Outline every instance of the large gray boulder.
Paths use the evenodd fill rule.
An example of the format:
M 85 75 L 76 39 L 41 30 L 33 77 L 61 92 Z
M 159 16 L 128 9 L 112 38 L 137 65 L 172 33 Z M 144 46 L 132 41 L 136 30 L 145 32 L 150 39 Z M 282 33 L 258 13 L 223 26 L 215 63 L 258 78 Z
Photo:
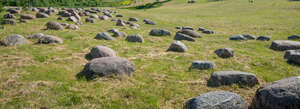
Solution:
M 27 44 L 27 41 L 25 37 L 24 39 L 24 37 L 20 35 L 14 34 L 15 35 L 10 35 L 5 38 L 4 39 L 0 41 L 1 45 L 8 46 L 19 46 Z
M 89 80 L 90 80 L 97 77 L 101 77 L 117 75 L 124 75 L 133 76 L 134 68 L 135 65 L 131 62 L 126 59 L 118 57 L 103 57 L 101 58 L 97 58 L 92 60 L 86 64 L 83 70 L 80 75 L 85 77 Z
M 35 19 L 36 17 L 33 15 L 27 14 L 23 14 L 19 17 L 22 19 L 29 19 L 27 20 L 31 19 Z
M 158 29 L 152 29 L 149 34 L 153 36 L 170 36 L 171 34 L 172 33 L 165 29 L 156 28 Z
M 54 30 L 63 30 L 63 26 L 59 23 L 57 22 L 51 21 L 46 24 L 47 29 Z
M 180 33 L 188 35 L 195 38 L 201 38 L 200 33 L 199 33 L 196 31 L 191 30 L 187 29 L 182 30 L 177 32 L 178 33 Z
M 104 40 L 115 40 L 111 35 L 106 32 L 100 32 L 96 35 L 95 39 Z
M 222 48 L 217 50 L 216 49 L 215 54 L 222 58 L 229 58 L 234 56 L 234 52 L 232 48 Z
M 251 108 L 254 109 L 300 109 L 300 77 L 298 76 L 293 76 L 295 77 L 291 77 L 276 81 L 261 87 L 258 89 L 257 89 L 254 100 L 253 100 Z
M 288 62 L 291 62 L 295 64 L 299 64 L 300 66 L 300 49 L 298 50 L 287 50 L 285 53 L 284 58 L 288 60 Z
M 196 40 L 194 38 L 188 35 L 180 33 L 176 33 L 175 38 L 174 36 L 174 40 L 180 40 L 178 41 L 183 40 L 190 41 L 194 42 Z
M 252 87 L 253 86 L 257 84 L 259 84 L 258 80 L 255 74 L 245 72 L 235 71 L 215 71 L 217 72 L 213 72 L 209 80 L 208 81 L 208 86 L 213 86 L 230 85 L 236 84 L 239 85 L 244 85 Z
M 48 35 L 44 35 L 43 37 L 39 38 L 38 43 L 43 44 L 50 44 L 54 43 L 61 44 L 63 43 L 63 40 L 60 38 L 56 36 Z
M 174 42 L 173 42 L 167 50 L 167 51 L 180 52 L 186 52 L 187 50 L 187 46 L 186 48 L 185 44 L 180 41 L 176 41 Z
M 276 50 L 283 51 L 287 50 L 291 50 L 300 49 L 300 42 L 285 40 L 276 40 L 274 41 L 273 41 L 270 47 L 271 49 Z
M 141 35 L 137 34 L 135 35 L 131 35 L 126 37 L 126 40 L 130 42 L 138 42 L 143 43 L 144 41 L 143 37 Z
M 90 54 L 91 58 L 91 59 L 105 57 L 112 57 L 117 56 L 117 53 L 112 49 L 108 47 L 104 46 L 96 46 L 92 48 L 89 54 Z
M 202 94 L 199 95 L 187 101 L 186 106 L 187 109 L 247 109 L 247 105 L 246 103 L 241 96 L 235 93 L 224 91 L 216 91 L 214 92 L 210 92 Z
M 113 32 L 113 37 L 126 37 L 128 35 L 124 32 L 122 32 L 116 31 L 118 32 Z
M 193 61 L 191 66 L 190 69 L 194 69 L 193 68 L 201 70 L 209 70 L 214 68 L 217 66 L 213 63 L 215 62 L 209 61 L 195 60 L 197 61 Z

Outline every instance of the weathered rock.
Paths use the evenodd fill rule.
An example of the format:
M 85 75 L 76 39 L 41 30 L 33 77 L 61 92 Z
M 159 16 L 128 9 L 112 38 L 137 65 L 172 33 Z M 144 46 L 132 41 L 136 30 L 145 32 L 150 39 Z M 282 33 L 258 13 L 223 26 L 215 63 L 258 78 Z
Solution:
M 35 16 L 33 15 L 27 14 L 23 14 L 19 17 L 22 19 L 29 19 L 27 20 L 31 19 L 35 19 Z
M 16 25 L 16 21 L 12 19 L 4 19 L 1 24 L 3 24 L 6 25 L 4 24 Z
M 114 28 L 109 30 L 106 32 L 116 33 L 114 32 L 119 32 L 119 30 Z
M 260 36 L 255 40 L 268 41 L 271 39 L 269 36 Z
M 214 34 L 214 31 L 210 30 L 205 30 L 203 31 L 202 32 L 202 33 L 207 34 Z
M 214 52 L 220 57 L 223 58 L 229 58 L 234 56 L 234 52 L 232 48 L 221 48 L 223 49 L 219 49 Z
M 230 37 L 230 40 L 246 40 L 246 38 L 242 35 L 239 34 L 239 35 L 234 36 Z
M 51 21 L 46 24 L 47 29 L 54 30 L 63 30 L 63 26 L 59 23 L 57 22 Z
M 151 20 L 147 19 L 145 19 L 144 22 L 146 24 L 152 25 L 156 25 L 156 23 Z
M 183 30 L 186 29 L 190 30 L 194 30 L 194 28 L 189 26 L 183 26 L 182 28 Z
M 195 39 L 194 38 L 189 36 L 190 35 L 186 35 L 181 33 L 176 33 L 175 38 L 174 36 L 174 40 L 180 40 L 193 41 L 194 43 Z
M 214 68 L 217 66 L 213 63 L 215 62 L 209 61 L 195 60 L 197 61 L 193 61 L 191 67 L 190 66 L 191 69 L 195 68 L 201 70 L 209 70 Z
M 296 50 L 287 50 L 284 56 L 284 58 L 288 60 L 288 62 L 289 62 L 300 65 L 300 49 Z
M 48 14 L 42 13 L 41 14 L 40 12 L 36 14 L 36 18 L 48 18 L 50 16 Z
M 138 42 L 143 43 L 144 41 L 143 37 L 141 35 L 137 34 L 135 35 L 131 35 L 126 37 L 126 40 L 130 42 Z
M 79 27 L 78 26 L 73 24 L 69 24 L 66 28 L 67 29 L 75 30 L 79 30 Z
M 8 46 L 19 46 L 27 44 L 27 40 L 21 35 L 13 34 L 15 35 L 10 35 L 5 38 L 4 39 L 0 41 L 1 45 Z
M 124 16 L 119 14 L 117 15 L 115 16 L 117 17 L 122 17 Z
M 180 33 L 188 35 L 195 38 L 201 38 L 200 33 L 197 32 L 192 30 L 185 29 L 180 31 L 176 32 L 179 33 Z
M 188 3 L 195 3 L 197 1 L 193 0 L 188 0 Z
M 64 20 L 64 18 L 62 17 L 58 17 L 57 20 Z
M 119 19 L 116 23 L 117 26 L 126 26 L 126 25 L 123 20 L 121 20 Z
M 84 76 L 85 77 L 89 80 L 93 79 L 97 77 L 101 77 L 117 75 L 122 75 L 133 76 L 134 68 L 135 65 L 131 62 L 126 59 L 118 57 L 104 57 L 100 58 L 97 58 L 92 60 L 86 64 L 83 70 L 80 75 Z
M 256 38 L 256 36 L 251 35 L 247 34 L 243 34 L 242 36 L 247 39 L 250 40 L 255 40 Z
M 137 22 L 138 20 L 138 18 L 132 17 L 131 17 L 127 20 L 130 21 Z
M 38 34 L 34 34 L 27 37 L 27 39 L 39 39 L 43 37 L 45 35 L 42 33 L 36 33 Z
M 61 23 L 62 26 L 68 26 L 70 24 L 66 23 Z
M 300 38 L 300 36 L 298 35 L 294 35 L 296 34 L 289 36 L 288 39 L 291 40 L 299 40 Z
M 95 20 L 90 18 L 86 18 L 85 21 L 85 22 L 94 23 L 95 23 Z
M 5 19 L 16 19 L 16 16 L 12 14 L 6 14 L 2 17 Z
M 75 23 L 79 22 L 79 20 L 74 16 L 70 16 L 67 20 L 67 21 L 71 21 Z
M 300 42 L 285 40 L 276 40 L 274 41 L 273 41 L 270 47 L 271 49 L 276 50 L 282 51 L 287 50 L 291 50 L 300 49 Z
M 252 87 L 253 86 L 257 84 L 259 84 L 258 80 L 255 74 L 245 72 L 235 71 L 215 71 L 217 72 L 213 72 L 209 80 L 208 81 L 208 86 L 213 86 L 230 85 L 236 84 L 239 85 L 244 85 Z
M 182 27 L 178 26 L 176 27 L 174 28 L 176 29 L 182 29 Z
M 198 27 L 198 31 L 202 31 L 202 32 L 206 30 L 206 29 L 202 27 Z
M 98 19 L 100 17 L 97 15 L 90 15 L 89 17 L 91 18 Z
M 115 51 L 108 47 L 104 46 L 96 46 L 92 48 L 89 54 L 90 54 L 90 55 L 92 59 L 96 58 L 107 57 L 112 57 L 117 56 L 117 53 Z
M 107 20 L 111 17 L 109 17 L 105 15 L 99 17 L 101 18 L 99 19 L 103 20 Z
M 186 104 L 186 109 L 247 109 L 247 105 L 246 103 L 241 96 L 235 93 L 223 91 L 217 91 L 213 92 L 210 92 L 202 94 L 199 95 L 189 100 L 188 101 Z
M 300 84 L 300 77 L 298 76 L 293 76 L 295 77 L 291 77 L 276 81 L 261 87 L 258 89 L 257 89 L 254 100 L 253 100 L 251 108 L 254 109 L 300 109 Z
M 21 12 L 21 10 L 12 9 L 8 9 L 8 12 L 12 14 L 20 14 Z
M 128 35 L 124 32 L 122 32 L 116 31 L 118 32 L 114 32 L 113 37 L 126 37 Z
M 96 35 L 95 39 L 104 40 L 114 40 L 113 36 L 112 38 L 111 35 L 105 32 L 100 32 Z
M 27 23 L 28 21 L 28 19 L 20 19 L 20 22 L 23 23 Z
M 139 27 L 140 26 L 136 23 L 134 23 L 130 22 L 129 24 L 132 29 L 138 29 Z
M 170 36 L 171 34 L 172 33 L 165 29 L 156 28 L 158 29 L 152 29 L 149 34 L 153 36 Z
M 55 43 L 62 44 L 63 42 L 64 41 L 60 38 L 56 36 L 49 35 L 45 35 L 39 39 L 38 42 L 38 43 L 43 44 L 50 44 Z
M 181 52 L 186 52 L 187 50 L 187 48 L 184 43 L 180 42 L 181 41 L 176 41 L 174 42 L 173 42 L 167 50 L 168 51 Z

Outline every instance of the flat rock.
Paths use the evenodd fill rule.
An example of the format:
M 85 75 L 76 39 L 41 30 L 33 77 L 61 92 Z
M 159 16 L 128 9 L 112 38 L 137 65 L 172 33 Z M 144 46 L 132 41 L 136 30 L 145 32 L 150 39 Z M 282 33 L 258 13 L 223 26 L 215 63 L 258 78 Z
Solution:
M 247 105 L 246 103 L 241 96 L 235 93 L 223 91 L 216 91 L 214 92 L 210 92 L 202 94 L 199 95 L 187 101 L 186 105 L 186 109 L 247 109 Z
M 147 19 L 145 19 L 143 20 L 145 24 L 154 25 L 156 25 L 156 23 L 151 20 Z
M 106 32 L 100 32 L 96 35 L 95 39 L 104 40 L 116 40 L 112 37 L 111 36 L 111 35 Z
M 260 36 L 255 40 L 268 41 L 272 38 L 271 37 L 267 36 L 266 36 Z
M 43 37 L 45 35 L 42 33 L 38 33 L 31 35 L 26 38 L 28 39 L 39 39 Z
M 188 35 L 187 35 L 180 33 L 176 33 L 175 38 L 174 36 L 174 40 L 180 40 L 178 41 L 183 40 L 190 41 L 194 42 L 196 40 L 194 38 Z
M 180 31 L 176 32 L 179 33 L 180 33 L 188 35 L 195 38 L 201 38 L 200 33 L 197 32 L 192 30 L 185 29 Z
M 170 36 L 171 34 L 172 33 L 165 29 L 155 28 L 157 29 L 152 29 L 149 34 L 153 36 Z
M 16 16 L 12 14 L 6 14 L 2 16 L 4 17 L 2 18 L 7 19 L 16 19 Z
M 118 19 L 116 23 L 116 26 L 126 26 L 125 22 L 122 20 Z
M 249 40 L 255 40 L 256 38 L 256 36 L 251 35 L 247 34 L 243 34 L 243 37 Z
M 138 20 L 138 18 L 132 17 L 131 17 L 127 20 L 130 21 L 137 22 Z
M 235 71 L 215 71 L 217 72 L 213 72 L 209 80 L 208 81 L 208 86 L 213 86 L 230 85 L 236 84 L 239 85 L 244 85 L 252 87 L 253 86 L 257 84 L 259 84 L 258 80 L 255 74 L 245 72 Z
M 270 47 L 271 49 L 276 50 L 282 51 L 289 50 L 293 50 L 300 49 L 300 42 L 285 40 L 276 40 L 274 41 L 273 41 Z
M 124 32 L 120 32 L 118 31 L 113 33 L 113 37 L 126 37 L 128 35 Z
M 117 75 L 122 75 L 133 76 L 134 69 L 135 65 L 131 62 L 126 59 L 118 57 L 104 57 L 100 58 L 96 58 L 87 63 L 84 68 L 80 75 L 85 77 L 89 80 L 90 80 L 97 77 L 101 77 Z
M 34 19 L 37 18 L 33 15 L 27 14 L 23 14 L 19 17 L 22 19 Z
M 40 13 L 40 12 L 36 14 L 36 18 L 48 18 L 49 16 L 49 15 L 45 13 Z
M 16 25 L 17 21 L 16 23 L 16 20 L 10 19 L 5 19 L 0 23 L 4 25 L 7 24 L 12 25 Z
M 209 61 L 195 60 L 197 61 L 193 61 L 191 67 L 189 68 L 192 68 L 193 70 L 193 68 L 201 70 L 209 70 L 214 68 L 217 66 L 213 63 L 215 62 Z
M 295 34 L 287 37 L 289 38 L 287 39 L 292 40 L 296 40 L 300 39 L 300 36 Z
M 295 77 L 291 77 L 276 81 L 261 87 L 256 91 L 255 97 L 252 103 L 252 109 L 300 109 L 300 77 L 298 76 L 293 76 Z
M 238 34 L 240 35 L 237 35 L 230 37 L 230 40 L 246 40 L 246 38 L 242 35 Z
M 60 38 L 56 36 L 49 35 L 45 35 L 39 39 L 38 42 L 38 43 L 43 44 L 50 44 L 54 43 L 61 44 L 63 43 L 63 40 Z
M 194 28 L 190 26 L 183 26 L 182 28 L 183 30 L 186 29 L 190 30 L 194 30 Z
M 234 52 L 232 48 L 222 48 L 215 51 L 215 52 L 219 57 L 224 58 L 229 58 L 234 56 Z
M 1 39 L 1 43 L 0 41 L 1 45 L 8 46 L 19 46 L 24 45 L 28 43 L 26 39 L 26 37 L 25 39 L 22 35 L 14 34 L 15 35 L 10 35 L 5 38 L 2 40 Z
M 71 24 L 70 24 L 65 28 L 68 29 L 75 30 L 79 30 L 80 29 L 77 25 Z
M 300 65 L 300 49 L 298 50 L 287 50 L 285 53 L 284 58 L 288 60 L 288 62 L 292 62 L 292 63 Z
M 186 52 L 187 50 L 187 46 L 186 48 L 185 44 L 180 41 L 176 41 L 174 42 L 173 42 L 167 50 L 167 51 L 180 52 Z

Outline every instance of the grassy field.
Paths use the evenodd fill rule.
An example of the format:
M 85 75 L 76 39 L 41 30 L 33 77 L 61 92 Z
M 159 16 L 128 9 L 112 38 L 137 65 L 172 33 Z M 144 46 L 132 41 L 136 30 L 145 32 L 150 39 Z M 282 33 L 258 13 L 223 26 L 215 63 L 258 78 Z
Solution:
M 257 0 L 252 5 L 246 0 L 226 0 L 217 2 L 213 2 L 209 0 L 199 0 L 194 4 L 187 4 L 185 0 L 174 0 L 159 7 L 146 10 L 118 9 L 113 9 L 126 16 L 122 19 L 128 19 L 128 17 L 135 17 L 139 18 L 140 30 L 133 30 L 128 27 L 117 27 L 114 22 L 97 20 L 96 24 L 82 24 L 79 31 L 70 30 L 56 31 L 44 30 L 46 22 L 56 20 L 56 16 L 46 19 L 37 19 L 29 21 L 29 23 L 19 23 L 15 26 L 5 26 L 5 29 L 0 30 L 0 37 L 1 39 L 11 34 L 19 34 L 26 36 L 36 33 L 41 33 L 59 36 L 64 40 L 63 44 L 42 45 L 36 44 L 37 40 L 31 40 L 30 44 L 24 46 L 14 47 L 0 47 L 0 109 L 33 109 L 37 108 L 62 109 L 90 109 L 94 108 L 103 109 L 182 109 L 187 100 L 202 93 L 218 90 L 222 90 L 231 91 L 239 94 L 250 104 L 258 86 L 253 87 L 225 86 L 213 88 L 214 87 L 207 87 L 206 83 L 213 71 L 226 70 L 235 70 L 254 73 L 260 78 L 260 85 L 287 77 L 296 75 L 300 75 L 300 67 L 288 64 L 283 58 L 284 52 L 274 51 L 269 48 L 271 41 L 266 42 L 253 40 L 245 41 L 230 41 L 228 37 L 238 34 L 242 34 L 265 35 L 272 36 L 271 40 L 287 39 L 287 36 L 294 34 L 300 34 L 300 2 L 290 2 L 286 0 Z M 136 67 L 135 76 L 131 77 L 120 77 L 100 78 L 92 81 L 80 80 L 76 79 L 76 74 L 80 72 L 88 61 L 84 57 L 94 45 L 105 45 L 115 50 L 120 57 L 124 57 L 135 63 Z M 175 26 L 192 26 L 196 28 L 199 26 L 215 31 L 217 34 L 209 35 L 202 34 L 203 38 L 196 39 L 196 42 L 189 42 L 183 41 L 189 50 L 185 53 L 165 52 L 169 46 L 174 41 L 173 37 L 176 31 Z M 94 38 L 98 32 L 106 31 L 112 28 L 116 28 L 129 34 L 140 34 L 145 38 L 145 43 L 128 43 L 123 37 L 113 41 L 95 40 Z M 193 60 L 209 60 L 216 63 L 217 68 L 210 71 L 188 70 Z M 214 50 L 226 47 L 233 48 L 235 52 L 235 57 L 228 59 L 221 59 L 214 54 Z M 165 28 L 172 32 L 172 36 L 168 37 L 159 37 L 149 36 L 149 31 L 154 28 Z M 147 18 L 155 21 L 157 25 L 147 25 L 143 24 L 142 20 Z M 6 13 L 2 12 L 1 16 Z

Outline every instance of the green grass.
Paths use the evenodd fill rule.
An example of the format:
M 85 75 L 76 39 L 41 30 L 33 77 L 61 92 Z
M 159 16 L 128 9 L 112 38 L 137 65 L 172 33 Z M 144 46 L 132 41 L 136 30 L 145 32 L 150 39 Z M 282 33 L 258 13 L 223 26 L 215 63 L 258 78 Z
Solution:
M 188 4 L 183 0 L 172 0 L 159 7 L 143 10 L 121 9 L 113 9 L 124 15 L 126 20 L 130 17 L 136 17 L 141 20 L 137 23 L 141 26 L 139 30 L 132 30 L 128 27 L 118 27 L 110 21 L 103 21 L 97 20 L 96 24 L 85 24 L 80 26 L 80 30 L 47 31 L 43 30 L 47 21 L 56 20 L 55 15 L 48 19 L 38 19 L 32 20 L 25 24 L 19 23 L 15 26 L 11 26 L 7 25 L 0 33 L 1 39 L 11 34 L 19 34 L 26 36 L 36 33 L 41 33 L 55 35 L 64 39 L 64 43 L 57 45 L 45 45 L 35 44 L 38 40 L 30 40 L 30 44 L 24 46 L 14 47 L 0 47 L 0 108 L 5 109 L 28 108 L 39 108 L 44 107 L 56 109 L 83 109 L 90 108 L 113 109 L 151 109 L 155 108 L 168 109 L 172 108 L 175 109 L 182 108 L 187 100 L 199 94 L 211 91 L 220 90 L 232 91 L 241 95 L 249 105 L 253 97 L 257 88 L 266 83 L 292 76 L 299 75 L 300 67 L 288 64 L 283 58 L 284 52 L 270 50 L 271 41 L 265 42 L 252 40 L 239 42 L 240 41 L 230 41 L 229 37 L 233 35 L 246 33 L 256 35 L 265 35 L 272 36 L 272 40 L 285 39 L 292 34 L 300 34 L 300 2 L 290 2 L 286 0 L 256 0 L 254 4 L 250 4 L 247 0 L 227 0 L 216 2 L 212 2 L 208 0 L 199 0 L 194 4 Z M 84 57 L 94 45 L 105 45 L 115 50 L 120 57 L 126 58 L 133 62 L 136 66 L 135 76 L 131 77 L 119 77 L 101 78 L 91 81 L 79 80 L 75 77 L 83 68 L 88 61 Z M 221 70 L 237 70 L 256 74 L 260 79 L 261 84 L 252 88 L 248 87 L 230 86 L 214 87 L 207 87 L 206 83 L 213 71 L 218 71 Z M 196 39 L 196 42 L 191 42 L 183 41 L 189 50 L 185 53 L 165 52 L 169 46 L 173 41 L 176 26 L 192 26 L 196 28 L 199 26 L 215 31 L 217 34 L 209 35 L 202 34 L 203 38 Z M 114 41 L 95 40 L 94 38 L 98 32 L 106 31 L 112 28 L 116 28 L 129 34 L 140 34 L 145 38 L 145 43 L 129 43 L 123 38 L 118 38 Z M 192 60 L 209 60 L 216 63 L 217 68 L 210 71 L 189 70 Z M 235 57 L 228 59 L 221 59 L 214 54 L 214 50 L 226 47 L 234 48 L 235 53 Z M 172 32 L 172 36 L 168 37 L 154 37 L 148 35 L 152 28 L 165 28 Z M 144 25 L 142 20 L 147 18 L 155 21 L 158 25 Z M 6 13 L 1 12 L 0 16 Z

